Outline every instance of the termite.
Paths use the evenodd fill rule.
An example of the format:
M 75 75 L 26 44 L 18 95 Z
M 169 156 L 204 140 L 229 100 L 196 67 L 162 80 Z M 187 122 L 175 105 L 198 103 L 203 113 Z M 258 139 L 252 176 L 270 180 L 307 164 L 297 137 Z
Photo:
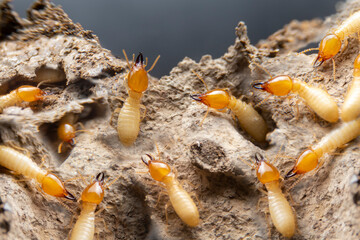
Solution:
M 12 106 L 17 106 L 23 103 L 24 102 L 32 102 L 36 101 L 41 100 L 44 98 L 44 94 L 45 94 L 42 90 L 36 87 L 27 85 L 23 85 L 7 94 L 2 96 L 0 96 L 0 113 L 6 108 Z
M 315 67 L 319 67 L 324 62 L 329 59 L 333 59 L 334 56 L 339 52 L 341 48 L 342 42 L 347 37 L 355 33 L 359 32 L 360 28 L 360 11 L 357 11 L 348 18 L 338 27 L 334 29 L 323 38 L 320 43 L 319 48 L 314 48 L 303 51 L 306 52 L 312 50 L 318 50 L 318 55 L 313 65 Z M 345 46 L 348 43 L 346 42 Z
M 294 176 L 298 174 L 304 174 L 316 168 L 319 168 L 322 164 L 322 162 L 319 163 L 319 159 L 326 153 L 328 153 L 333 150 L 344 145 L 354 139 L 360 135 L 360 118 L 358 119 L 343 123 L 340 127 L 332 131 L 324 137 L 317 143 L 313 146 L 308 148 L 300 154 L 296 161 L 295 165 L 287 174 L 284 178 L 289 178 Z
M 298 94 L 315 113 L 325 120 L 329 122 L 337 122 L 339 117 L 339 112 L 338 107 L 336 103 L 330 95 L 325 91 L 317 87 L 312 86 L 303 81 L 297 79 L 293 79 L 287 75 L 281 75 L 273 77 L 271 75 L 267 70 L 262 67 L 261 68 L 269 74 L 271 78 L 265 81 L 254 83 L 252 86 L 257 89 L 265 91 L 273 95 L 280 96 L 284 96 L 289 94 L 290 92 Z
M 180 184 L 176 177 L 176 175 L 171 169 L 169 165 L 159 160 L 155 160 L 149 153 L 145 155 L 150 159 L 146 161 L 142 156 L 141 158 L 144 164 L 148 167 L 150 174 L 153 179 L 162 183 L 165 187 L 169 196 L 172 205 L 175 211 L 182 221 L 191 227 L 196 227 L 199 223 L 199 213 L 197 208 L 194 202 L 190 196 L 183 188 Z M 168 207 L 166 205 L 165 209 Z
M 353 79 L 352 83 L 351 84 L 345 97 L 345 99 L 341 109 L 341 119 L 344 121 L 350 121 L 356 118 L 360 115 L 360 104 L 359 106 L 360 98 L 360 55 L 358 55 L 354 62 Z
M 138 55 L 135 62 L 130 65 L 125 51 L 123 51 L 129 68 L 130 70 L 126 77 L 127 81 L 127 87 L 129 96 L 126 99 L 124 104 L 119 113 L 117 125 L 117 129 L 120 141 L 126 146 L 130 146 L 134 143 L 137 138 L 140 128 L 140 109 L 141 105 L 140 103 L 143 92 L 147 89 L 148 85 L 148 73 L 153 69 L 157 62 L 160 56 L 157 57 L 149 70 L 145 70 L 146 64 L 145 65 L 142 53 Z M 119 109 L 114 110 L 118 111 Z
M 87 130 L 76 130 L 75 122 L 77 118 L 74 114 L 70 113 L 66 115 L 60 120 L 60 122 L 57 131 L 58 136 L 59 138 L 62 142 L 59 144 L 58 149 L 58 153 L 61 153 L 62 149 L 62 147 L 65 142 L 69 144 L 73 147 L 76 143 L 75 136 L 77 132 L 83 132 Z M 80 122 L 77 123 L 83 126 Z
M 64 198 L 71 200 L 76 201 L 76 199 L 65 187 L 62 181 L 55 175 L 40 168 L 32 159 L 25 155 L 17 151 L 10 147 L 0 145 L 0 165 L 10 170 L 23 175 L 28 178 L 33 179 L 38 182 L 41 186 L 42 191 L 52 196 Z
M 258 179 L 261 183 L 265 185 L 267 191 L 269 206 L 270 215 L 273 223 L 278 231 L 284 236 L 289 238 L 293 236 L 295 232 L 296 228 L 296 219 L 293 211 L 289 203 L 284 195 L 281 190 L 279 183 L 280 178 L 280 174 L 277 168 L 267 161 L 266 162 L 264 158 L 261 154 L 257 153 L 255 154 L 256 168 L 256 174 Z
M 220 89 L 208 90 L 206 85 L 204 81 L 197 73 L 193 71 L 197 76 L 204 84 L 208 92 L 201 94 L 191 94 L 190 97 L 194 100 L 202 103 L 206 105 L 208 109 L 200 125 L 202 124 L 206 117 L 209 111 L 209 108 L 213 108 L 219 111 L 230 109 L 234 114 L 237 118 L 241 127 L 254 139 L 259 142 L 264 142 L 266 137 L 268 130 L 267 124 L 260 114 L 250 105 L 234 97 L 230 93 L 227 89 Z
M 83 190 L 81 197 L 82 205 L 82 209 L 77 221 L 73 229 L 72 230 L 70 240 L 92 240 L 94 236 L 95 228 L 95 211 L 97 207 L 102 201 L 104 197 L 105 190 L 104 181 L 104 173 L 102 172 L 96 175 L 96 177 L 94 181 Z

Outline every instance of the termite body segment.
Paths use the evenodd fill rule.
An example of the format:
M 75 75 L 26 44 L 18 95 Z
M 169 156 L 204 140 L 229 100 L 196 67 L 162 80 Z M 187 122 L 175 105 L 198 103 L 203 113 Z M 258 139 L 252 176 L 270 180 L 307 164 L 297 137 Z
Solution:
M 339 117 L 339 111 L 338 107 L 336 103 L 330 95 L 325 91 L 317 87 L 312 86 L 303 81 L 297 79 L 293 79 L 286 75 L 280 75 L 266 81 L 253 84 L 254 88 L 262 90 L 274 95 L 279 96 L 285 96 L 291 92 L 299 95 L 314 112 L 318 115 L 325 120 L 329 122 L 337 122 Z
M 104 173 L 99 173 L 96 177 L 94 181 L 84 189 L 81 196 L 82 206 L 81 212 L 75 225 L 72 230 L 70 240 L 91 240 L 94 238 L 95 228 L 95 211 L 98 205 L 102 202 L 104 195 Z
M 344 21 L 340 26 L 333 30 L 323 38 L 321 42 L 320 42 L 318 55 L 314 63 L 314 67 L 318 67 L 325 61 L 332 58 L 339 52 L 341 48 L 342 42 L 345 38 L 355 33 L 358 33 L 360 29 L 360 11 L 357 11 Z
M 202 103 L 211 108 L 218 110 L 226 109 L 227 108 L 231 110 L 237 118 L 241 127 L 252 137 L 259 142 L 264 142 L 268 132 L 268 128 L 265 121 L 259 113 L 250 105 L 238 99 L 231 95 L 227 90 L 223 89 L 216 89 L 207 92 L 203 94 L 194 94 L 190 95 L 191 98 L 197 101 Z
M 319 164 L 319 160 L 324 154 L 336 149 L 336 148 L 340 147 L 354 139 L 360 135 L 360 117 L 359 119 L 348 122 L 343 123 L 340 127 L 334 130 L 324 137 L 315 145 L 307 149 L 300 155 L 296 161 L 294 168 L 288 172 L 285 178 L 289 178 L 298 174 L 304 174 L 316 168 Z
M 350 121 L 357 118 L 360 114 L 360 61 L 360 55 L 358 55 L 354 62 L 353 79 L 351 84 L 345 97 L 345 99 L 341 109 L 341 119 L 346 122 L 346 121 Z
M 279 172 L 273 165 L 266 161 L 264 159 L 260 154 L 255 154 L 256 164 L 256 171 L 257 177 L 261 183 L 263 183 L 267 189 L 269 206 L 270 215 L 273 223 L 278 231 L 284 236 L 290 238 L 295 234 L 296 228 L 296 218 L 290 205 L 286 198 L 282 192 L 279 183 L 280 176 Z
M 142 158 L 143 162 L 147 165 L 151 177 L 155 180 L 163 183 L 166 189 L 170 199 L 170 201 L 175 211 L 182 221 L 192 228 L 198 225 L 200 221 L 199 217 L 199 213 L 197 208 L 194 202 L 190 196 L 182 187 L 179 182 L 176 178 L 176 175 L 172 171 L 169 165 L 161 161 L 154 160 L 152 156 L 147 154 L 150 160 L 146 161 Z
M 0 165 L 6 168 L 19 174 L 21 174 L 30 179 L 34 179 L 36 181 L 41 185 L 41 189 L 46 193 L 53 196 L 57 197 L 61 197 L 76 201 L 75 197 L 71 193 L 67 191 L 63 183 L 57 176 L 42 169 L 34 162 L 27 156 L 9 147 L 5 146 L 0 146 Z
M 42 90 L 36 87 L 25 85 L 24 85 L 12 91 L 8 94 L 1 96 L 0 97 L 0 113 L 6 108 L 12 106 L 17 106 L 23 103 L 24 102 L 33 102 L 38 100 L 42 100 L 44 97 L 43 95 L 45 94 Z
M 160 56 L 157 57 L 152 66 L 149 70 L 145 70 L 145 67 L 142 53 L 139 53 L 136 59 L 135 63 L 130 66 L 129 62 L 130 72 L 128 73 L 127 78 L 128 93 L 129 95 L 125 101 L 124 105 L 121 109 L 118 117 L 117 128 L 118 133 L 120 141 L 126 146 L 130 146 L 134 143 L 137 138 L 140 128 L 140 106 L 141 98 L 143 93 L 148 87 L 148 72 L 152 70 Z M 126 59 L 128 58 L 124 52 Z
M 128 90 L 129 95 L 120 111 L 117 124 L 117 129 L 120 140 L 125 146 L 130 146 L 136 141 L 140 128 L 140 105 L 142 93 L 138 93 L 131 90 Z

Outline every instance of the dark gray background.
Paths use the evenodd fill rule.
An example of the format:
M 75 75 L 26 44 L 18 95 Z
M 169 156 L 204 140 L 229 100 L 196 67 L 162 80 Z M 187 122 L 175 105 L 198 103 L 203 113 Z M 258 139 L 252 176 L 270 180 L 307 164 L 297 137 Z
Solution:
M 293 19 L 304 20 L 318 17 L 322 18 L 335 13 L 335 4 L 339 0 L 223 0 L 111 0 L 54 0 L 53 2 L 61 6 L 73 21 L 81 23 L 84 28 L 93 31 L 99 38 L 103 47 L 111 50 L 115 56 L 123 57 L 121 52 L 124 48 L 129 55 L 142 51 L 144 55 L 148 57 L 151 65 L 157 54 L 161 55 L 160 61 L 152 72 L 154 76 L 160 77 L 167 74 L 176 64 L 186 56 L 198 61 L 203 54 L 210 54 L 215 58 L 224 54 L 229 46 L 234 43 L 235 36 L 234 29 L 239 21 L 244 21 L 248 27 L 248 34 L 253 44 L 275 32 Z M 25 12 L 32 2 L 28 0 L 14 0 L 12 4 L 21 17 L 25 17 Z

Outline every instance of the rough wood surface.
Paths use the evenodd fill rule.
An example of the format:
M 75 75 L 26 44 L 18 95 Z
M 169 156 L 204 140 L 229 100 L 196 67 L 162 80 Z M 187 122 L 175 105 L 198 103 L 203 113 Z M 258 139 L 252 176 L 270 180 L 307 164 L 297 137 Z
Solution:
M 257 209 L 257 202 L 265 195 L 256 189 L 261 186 L 250 167 L 243 163 L 240 158 L 253 162 L 254 153 L 259 152 L 271 159 L 283 176 L 293 166 L 294 160 L 303 150 L 337 126 L 326 122 L 317 117 L 303 104 L 299 104 L 299 116 L 296 117 L 296 99 L 282 99 L 272 96 L 257 108 L 269 125 L 271 132 L 268 136 L 269 144 L 265 146 L 256 145 L 227 113 L 211 112 L 201 128 L 199 123 L 206 111 L 205 107 L 192 101 L 188 95 L 195 91 L 205 91 L 204 86 L 190 70 L 194 70 L 203 76 L 209 88 L 229 88 L 233 95 L 255 105 L 269 96 L 251 89 L 250 84 L 255 80 L 269 78 L 251 62 L 256 62 L 269 70 L 272 75 L 287 74 L 326 88 L 341 107 L 347 87 L 352 79 L 353 61 L 359 53 L 359 42 L 355 36 L 349 39 L 349 44 L 346 50 L 336 58 L 336 80 L 332 80 L 332 64 L 328 62 L 317 71 L 313 71 L 312 65 L 315 55 L 298 55 L 294 52 L 313 42 L 318 42 L 328 30 L 360 7 L 360 1 L 348 1 L 340 7 L 338 13 L 327 18 L 324 23 L 320 20 L 291 23 L 255 47 L 249 41 L 245 24 L 241 22 L 237 25 L 235 42 L 221 58 L 213 59 L 207 54 L 198 62 L 186 57 L 174 67 L 169 75 L 152 81 L 141 102 L 147 107 L 147 115 L 140 125 L 141 131 L 133 147 L 126 148 L 119 142 L 116 130 L 116 114 L 110 115 L 122 102 L 115 97 L 126 97 L 126 89 L 123 81 L 127 71 L 125 61 L 114 57 L 109 50 L 102 48 L 96 36 L 71 21 L 60 7 L 38 0 L 28 12 L 28 19 L 21 19 L 13 12 L 6 1 L 1 5 L 0 46 L 0 94 L 4 94 L 22 84 L 37 84 L 41 69 L 54 69 L 65 75 L 65 80 L 49 85 L 45 84 L 40 87 L 55 96 L 31 108 L 10 107 L 0 114 L 0 144 L 6 144 L 10 141 L 28 150 L 37 163 L 41 163 L 41 157 L 46 156 L 45 166 L 67 180 L 79 175 L 92 176 L 103 170 L 112 179 L 120 175 L 120 179 L 107 190 L 102 206 L 108 207 L 97 216 L 106 220 L 106 229 L 100 220 L 97 225 L 99 237 L 105 239 L 267 239 L 269 235 L 265 215 L 268 208 L 264 202 Z M 359 154 L 359 138 L 341 150 L 341 155 L 329 155 L 320 171 L 314 175 L 309 174 L 290 192 L 295 202 L 293 206 L 297 216 L 298 231 L 293 239 L 360 239 L 360 209 L 353 203 L 349 185 L 351 176 L 360 169 Z M 22 178 L 0 168 L 0 195 L 2 202 L 9 205 L 6 211 L 0 211 L 0 239 L 65 239 L 71 229 L 70 221 L 74 214 L 54 199 L 42 196 L 32 181 L 15 181 Z M 146 170 L 139 157 L 147 153 L 156 154 L 155 141 L 160 146 L 161 158 L 177 170 L 179 179 L 191 182 L 194 186 L 185 184 L 186 189 L 197 194 L 201 203 L 200 214 L 202 222 L 197 228 L 186 227 L 170 207 L 168 224 L 166 224 L 164 207 L 167 201 L 166 195 L 157 203 L 158 196 L 163 189 L 148 183 L 152 181 L 148 175 L 138 173 Z M 59 142 L 56 136 L 56 128 L 59 120 L 68 113 L 76 113 L 89 132 L 78 133 L 76 146 L 60 155 L 56 153 Z M 67 183 L 70 190 L 79 196 L 86 184 L 80 179 L 74 179 Z M 271 239 L 283 239 L 270 222 Z M 78 203 L 65 203 L 72 209 L 78 214 Z M 293 179 L 283 183 L 285 189 L 292 185 Z M 274 159 L 280 149 L 280 155 L 289 157 Z M 6 227 L 3 222 L 10 223 L 10 231 Z

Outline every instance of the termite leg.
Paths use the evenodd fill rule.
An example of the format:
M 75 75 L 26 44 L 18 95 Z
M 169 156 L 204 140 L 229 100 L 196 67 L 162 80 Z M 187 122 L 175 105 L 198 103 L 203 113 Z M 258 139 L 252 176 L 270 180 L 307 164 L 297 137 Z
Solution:
M 267 197 L 261 197 L 258 201 L 256 207 L 257 211 L 259 211 L 261 209 L 260 206 L 261 203 L 264 202 L 266 203 L 267 201 Z
M 233 121 L 236 123 L 236 115 L 232 112 L 231 111 L 231 116 Z
M 30 179 L 24 178 L 22 174 L 16 172 L 12 172 L 11 170 L 12 175 L 23 177 L 22 179 L 12 179 L 12 181 L 16 183 L 19 182 L 25 182 L 30 181 Z
M 116 96 L 114 98 L 123 102 L 127 101 L 126 100 L 125 98 Z
M 172 202 L 168 201 L 165 206 L 165 213 L 166 221 L 166 225 L 168 225 L 168 216 L 167 211 L 168 207 L 172 204 L 170 203 Z
M 104 218 L 100 217 L 97 217 L 96 221 L 101 221 L 103 223 L 105 230 L 109 232 L 109 228 L 108 228 Z M 95 214 L 96 216 L 97 212 L 101 211 L 99 209 Z M 103 210 L 104 210 L 104 208 L 100 209 Z
M 258 190 L 263 193 L 263 194 L 268 195 L 268 194 L 264 189 L 257 187 L 257 191 Z
M 207 110 L 202 120 L 199 125 L 200 127 L 204 124 L 203 123 L 205 120 L 210 110 L 209 106 L 208 108 L 207 106 Z
M 153 180 L 146 180 L 148 181 L 147 184 L 148 184 L 160 187 L 163 189 L 166 189 L 165 186 L 160 183 L 152 181 Z
M 108 207 L 102 207 L 94 213 L 95 215 L 95 216 L 99 214 L 105 210 L 107 208 L 113 208 L 110 206 Z
M 111 115 L 109 124 L 112 125 L 113 123 L 114 115 L 115 113 L 119 113 L 121 110 L 121 108 L 116 108 L 112 113 Z
M 334 58 L 332 58 L 333 68 L 333 77 L 335 83 L 336 77 L 336 66 Z
M 313 175 L 317 174 L 320 170 L 320 169 L 323 165 L 325 161 L 325 159 L 323 156 L 320 160 L 320 161 L 315 169 L 315 172 L 314 170 Z
M 39 192 L 40 192 L 43 197 L 48 201 L 50 201 L 50 199 L 44 192 L 38 184 L 35 185 L 38 191 Z
M 271 239 L 271 230 L 272 228 L 271 223 L 269 219 L 269 212 L 266 211 L 265 214 L 265 219 L 267 224 L 268 230 L 268 239 Z
M 166 192 L 164 191 L 160 191 L 159 194 L 157 201 L 154 207 L 156 208 L 158 205 L 162 196 L 166 194 Z
M 199 199 L 198 195 L 194 192 L 190 192 L 189 195 L 194 197 L 198 203 L 199 207 L 199 208 L 203 209 L 203 207 Z
M 286 189 L 285 188 L 284 193 L 287 197 L 288 196 L 292 204 L 290 205 L 295 206 L 299 206 L 299 204 L 295 202 L 290 192 Z
M 181 179 L 180 182 L 181 185 L 188 185 L 192 187 L 194 189 L 198 188 L 199 186 L 200 188 L 200 185 L 196 186 L 187 180 L 185 179 Z M 177 174 L 177 169 L 176 171 L 176 176 Z
M 25 153 L 26 156 L 30 158 L 31 156 L 30 151 L 27 149 L 21 147 L 17 145 L 16 144 L 14 141 L 10 141 L 6 142 L 6 144 L 13 148 Z
M 348 45 L 348 38 L 345 38 L 344 41 L 342 51 L 341 49 L 340 54 L 344 52 Z M 359 32 L 357 33 L 358 35 L 359 37 Z

